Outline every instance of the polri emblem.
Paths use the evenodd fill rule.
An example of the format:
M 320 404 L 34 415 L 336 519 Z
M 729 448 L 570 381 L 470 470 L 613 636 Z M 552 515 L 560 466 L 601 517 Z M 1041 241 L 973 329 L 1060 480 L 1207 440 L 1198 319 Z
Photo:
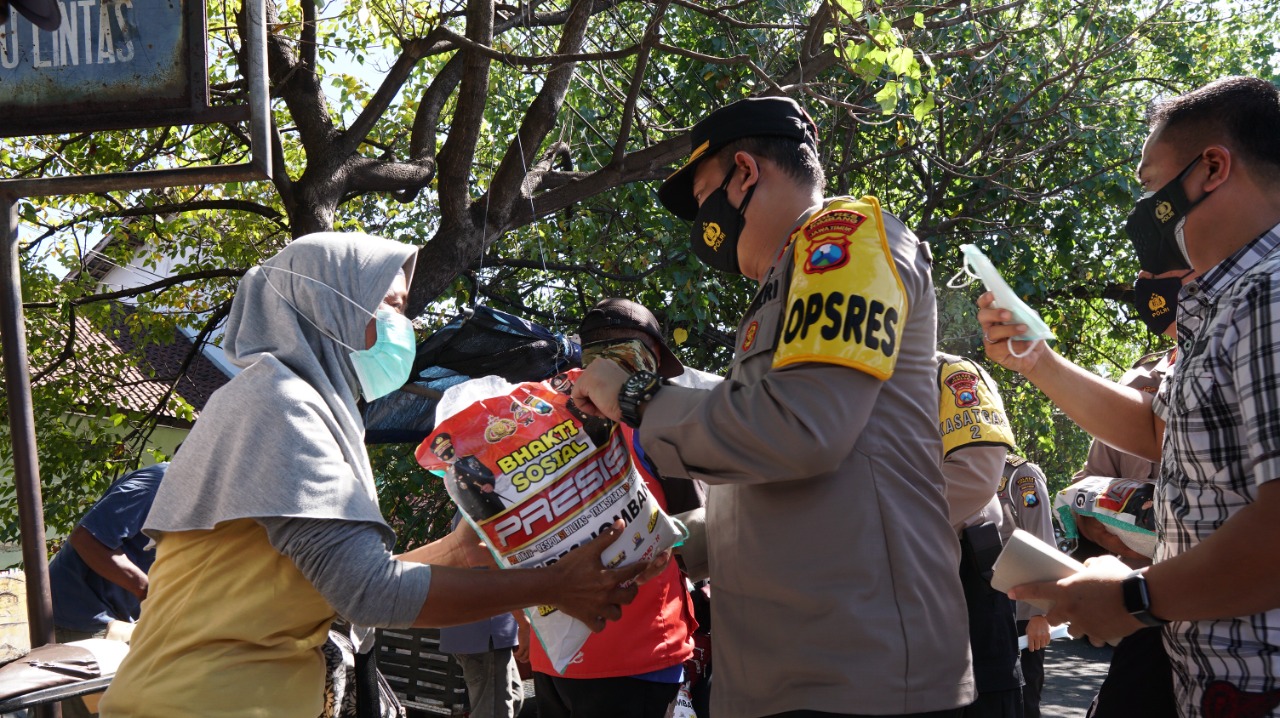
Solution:
M 754 344 L 758 331 L 759 321 L 753 321 L 747 328 L 744 333 L 744 337 L 741 349 L 744 352 L 749 351 Z

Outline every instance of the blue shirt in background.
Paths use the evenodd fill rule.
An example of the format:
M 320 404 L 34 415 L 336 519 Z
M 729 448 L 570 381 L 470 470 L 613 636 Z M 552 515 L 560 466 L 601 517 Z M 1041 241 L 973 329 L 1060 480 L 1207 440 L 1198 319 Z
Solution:
M 60 628 L 89 633 L 104 631 L 110 620 L 137 621 L 141 602 L 131 593 L 94 572 L 81 558 L 68 539 L 49 565 L 55 625 Z M 128 558 L 144 572 L 148 572 L 155 558 L 155 551 L 144 549 L 149 541 L 141 530 L 169 463 L 162 463 L 135 471 L 120 478 L 82 519 L 79 525 L 110 549 L 121 549 Z
M 496 649 L 511 648 L 518 645 L 517 623 L 509 612 L 484 620 L 440 629 L 440 650 L 445 653 L 458 654 L 477 654 Z

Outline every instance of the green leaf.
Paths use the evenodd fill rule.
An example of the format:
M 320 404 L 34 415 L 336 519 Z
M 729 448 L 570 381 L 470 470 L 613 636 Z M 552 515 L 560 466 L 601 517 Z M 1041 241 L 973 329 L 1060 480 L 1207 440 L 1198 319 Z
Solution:
M 898 95 L 900 84 L 894 80 L 886 83 L 875 95 L 874 97 L 884 114 L 888 114 L 892 112 L 897 105 Z
M 912 51 L 906 48 L 898 47 L 890 50 L 887 54 L 887 63 L 893 72 L 900 75 L 905 74 L 912 68 L 916 68 L 918 77 L 918 69 Z
M 917 122 L 923 122 L 925 118 L 931 112 L 935 109 L 935 101 L 933 93 L 927 93 L 923 100 L 915 104 L 912 109 L 913 115 Z
M 864 9 L 864 3 L 860 0 L 835 0 L 836 6 L 850 16 L 857 17 L 861 15 Z

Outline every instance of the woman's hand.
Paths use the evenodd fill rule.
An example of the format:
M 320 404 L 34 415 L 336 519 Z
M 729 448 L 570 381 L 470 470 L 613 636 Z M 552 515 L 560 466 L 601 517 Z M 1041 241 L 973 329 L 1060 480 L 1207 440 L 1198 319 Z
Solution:
M 462 520 L 453 531 L 442 538 L 394 557 L 399 560 L 438 566 L 452 566 L 462 568 L 496 568 L 497 565 L 491 553 L 468 523 Z
M 556 572 L 557 594 L 552 605 L 566 614 L 583 622 L 595 633 L 604 629 L 607 620 L 617 620 L 621 615 L 622 607 L 633 600 L 637 591 L 636 578 L 650 566 L 652 562 L 641 562 L 622 568 L 605 568 L 601 556 L 609 546 L 616 541 L 625 524 L 619 520 L 589 543 L 571 551 L 547 570 Z

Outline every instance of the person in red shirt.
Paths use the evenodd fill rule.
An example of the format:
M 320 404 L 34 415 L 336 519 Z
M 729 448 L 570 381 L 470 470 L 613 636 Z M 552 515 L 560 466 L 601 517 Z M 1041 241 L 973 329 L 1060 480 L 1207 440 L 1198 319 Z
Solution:
M 659 576 L 643 584 L 621 619 L 592 635 L 561 676 L 557 675 L 539 641 L 530 642 L 539 718 L 663 718 L 684 680 L 683 664 L 694 651 L 693 633 L 696 627 L 691 600 L 676 562 L 672 561 Z M 684 368 L 664 342 L 658 321 L 646 307 L 624 299 L 611 298 L 601 301 L 586 314 L 579 328 L 584 366 L 600 358 L 618 362 L 632 372 L 645 369 L 669 378 L 683 374 Z M 660 506 L 669 513 L 677 513 L 701 504 L 694 481 L 661 481 L 635 439 L 635 429 L 619 424 L 637 469 Z

